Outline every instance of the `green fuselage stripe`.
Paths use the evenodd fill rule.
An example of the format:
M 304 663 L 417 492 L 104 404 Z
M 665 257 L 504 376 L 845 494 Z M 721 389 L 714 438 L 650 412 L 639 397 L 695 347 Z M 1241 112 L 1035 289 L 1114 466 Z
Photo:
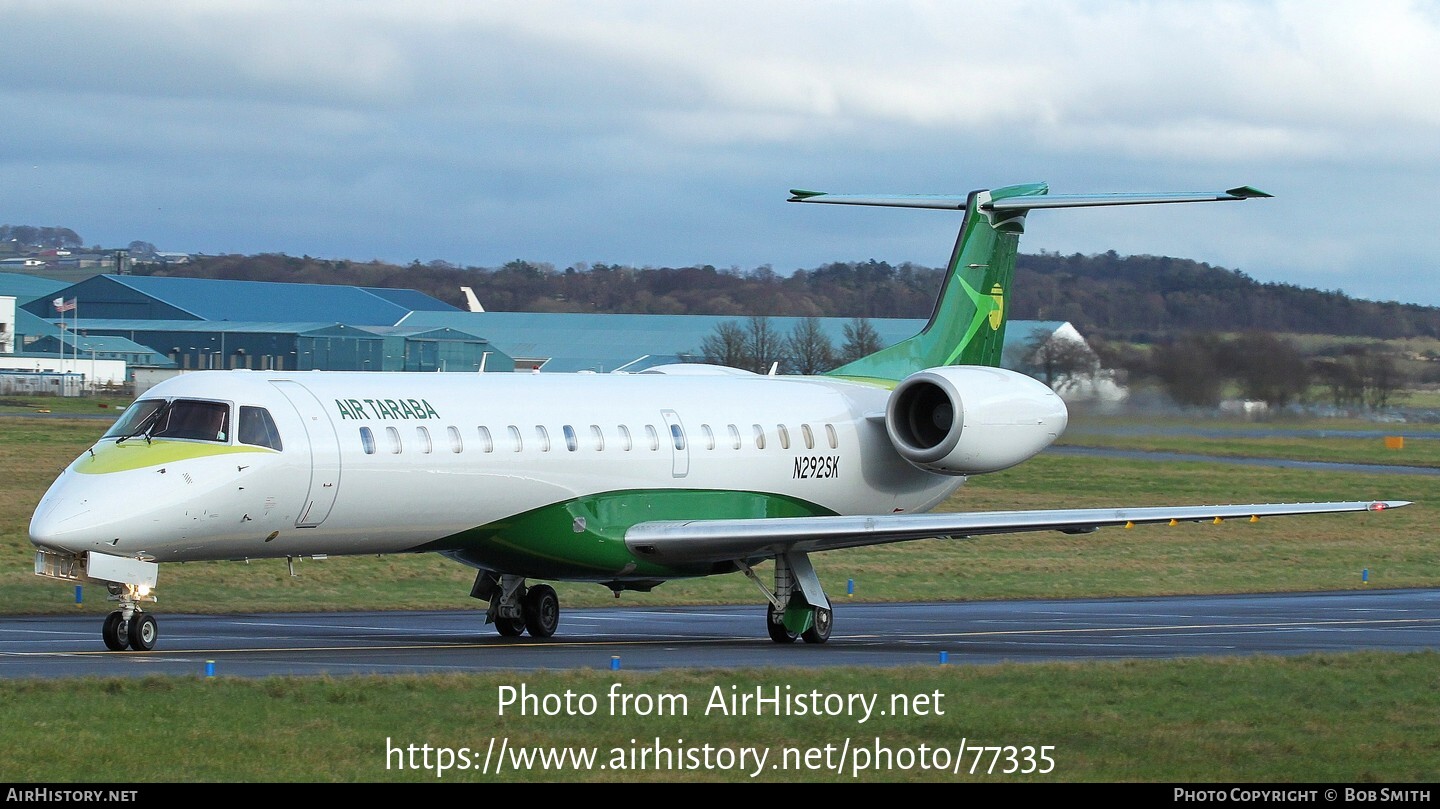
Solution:
M 761 518 L 834 515 L 834 511 L 794 497 L 758 492 L 699 490 L 632 490 L 589 495 L 533 509 L 420 546 L 416 551 L 442 551 L 461 561 L 491 570 L 537 578 L 628 579 L 687 577 L 734 570 L 727 565 L 722 571 L 709 564 L 679 568 L 655 564 L 631 553 L 624 542 L 625 532 L 635 524 L 652 521 Z

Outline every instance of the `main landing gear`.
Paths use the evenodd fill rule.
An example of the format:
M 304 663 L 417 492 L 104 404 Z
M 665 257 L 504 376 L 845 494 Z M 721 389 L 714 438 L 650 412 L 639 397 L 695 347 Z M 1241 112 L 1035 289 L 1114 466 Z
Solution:
M 793 643 L 798 637 L 811 644 L 825 643 L 829 639 L 833 623 L 833 610 L 805 553 L 787 553 L 775 557 L 775 585 L 772 593 L 748 565 L 741 565 L 743 571 L 767 597 L 766 628 L 772 641 L 782 644 Z
M 128 648 L 135 651 L 152 651 L 158 638 L 158 623 L 155 617 L 139 608 L 140 596 L 135 586 L 111 583 L 110 587 L 111 595 L 120 601 L 120 608 L 107 615 L 102 627 L 102 637 L 106 647 L 112 651 L 124 651 Z
M 493 623 L 500 635 L 507 637 L 518 637 L 528 631 L 533 638 L 547 638 L 553 636 L 559 625 L 560 609 L 558 597 L 554 589 L 546 584 L 527 586 L 524 577 L 507 574 L 499 574 L 483 571 L 478 574 L 470 596 L 488 601 L 486 623 Z

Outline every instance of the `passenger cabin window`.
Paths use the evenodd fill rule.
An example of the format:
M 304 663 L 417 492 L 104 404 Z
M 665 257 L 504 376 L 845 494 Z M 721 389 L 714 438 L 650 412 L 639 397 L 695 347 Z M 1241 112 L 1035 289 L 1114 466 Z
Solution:
M 482 451 L 488 453 L 494 452 L 494 443 L 490 432 L 487 427 L 479 426 L 478 431 Z
M 765 445 L 765 437 L 763 429 L 760 424 L 754 424 L 753 427 L 754 442 L 757 449 L 764 449 Z
M 511 438 L 512 446 L 514 452 L 521 452 L 523 448 L 522 436 L 518 427 L 512 425 L 508 427 L 508 432 Z
M 707 445 L 707 449 L 714 450 L 716 447 L 716 441 L 714 433 L 710 426 L 707 424 L 702 424 L 702 431 L 705 437 Z
M 366 454 L 374 454 L 376 450 L 375 441 L 373 433 L 369 427 L 361 427 L 359 431 L 363 449 Z
M 386 432 L 390 447 L 390 454 L 400 454 L 403 449 L 398 429 L 392 426 L 386 426 Z
M 780 443 L 782 449 L 788 449 L 790 445 L 789 434 L 788 430 L 785 425 L 779 424 L 777 427 L 777 432 Z
M 238 441 L 243 444 L 267 447 L 278 451 L 283 449 L 282 443 L 271 414 L 264 407 L 242 406 L 239 408 Z
M 536 425 L 536 434 L 540 444 L 540 450 L 543 452 L 550 452 L 550 442 L 547 429 L 542 425 Z
M 814 434 L 809 424 L 802 424 L 801 429 L 803 439 L 806 449 L 814 449 Z
M 645 429 L 650 445 L 650 449 L 653 451 L 658 451 L 659 447 L 659 440 L 658 433 L 653 425 L 646 425 Z
M 571 452 L 577 451 L 578 447 L 578 438 L 574 428 L 570 425 L 564 425 L 562 429 L 566 442 L 567 450 Z
M 457 427 L 449 426 L 447 431 L 450 441 L 452 453 L 460 453 L 464 450 L 460 432 Z
M 831 424 L 826 423 L 825 427 L 830 448 L 833 449 L 838 449 L 838 436 L 835 427 Z
M 736 425 L 730 424 L 728 427 L 728 432 L 731 439 L 732 449 L 737 450 L 741 449 L 741 435 Z
M 591 425 L 591 430 L 595 445 L 595 449 L 598 451 L 603 451 L 605 442 L 603 431 L 599 425 Z
M 423 426 L 417 426 L 416 431 L 421 453 L 430 454 L 433 452 L 433 442 L 427 428 Z
M 229 443 L 229 406 L 223 403 L 187 400 L 173 400 L 168 408 L 158 414 L 156 424 L 149 433 L 152 438 L 175 438 Z
M 669 425 L 675 450 L 685 450 L 685 436 L 680 426 L 675 424 Z
M 621 437 L 624 451 L 631 451 L 633 447 L 633 441 L 632 436 L 627 426 L 623 425 L 618 425 L 618 431 Z

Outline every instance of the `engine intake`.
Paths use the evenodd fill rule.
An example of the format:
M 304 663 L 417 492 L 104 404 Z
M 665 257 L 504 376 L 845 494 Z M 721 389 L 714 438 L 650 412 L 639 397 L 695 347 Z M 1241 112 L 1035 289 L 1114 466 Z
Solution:
M 1040 381 L 1006 369 L 972 366 L 953 366 L 922 370 L 902 380 L 888 399 L 885 423 L 890 440 L 900 455 L 919 468 L 946 474 L 965 475 L 998 471 L 1027 460 L 1051 444 L 1065 429 L 1069 415 L 1061 398 Z

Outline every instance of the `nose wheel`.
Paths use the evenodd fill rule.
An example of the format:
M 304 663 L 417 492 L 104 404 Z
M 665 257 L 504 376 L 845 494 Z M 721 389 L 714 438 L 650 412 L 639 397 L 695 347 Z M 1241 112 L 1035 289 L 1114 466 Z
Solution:
M 121 611 L 117 610 L 109 614 L 105 619 L 102 630 L 102 637 L 107 648 L 112 651 L 125 651 L 129 645 L 127 630 L 127 624 Z
M 107 615 L 102 626 L 102 638 L 107 649 L 114 651 L 128 650 L 147 652 L 153 649 L 158 638 L 158 623 L 155 617 L 139 608 L 142 601 L 155 600 L 148 588 L 142 588 L 136 585 L 111 582 L 108 587 L 111 599 L 119 601 L 119 608 Z
M 102 627 L 102 637 L 107 649 L 114 651 L 124 651 L 129 648 L 138 651 L 152 651 L 158 638 L 158 623 L 153 615 L 133 610 L 131 616 L 127 619 L 124 610 L 115 610 L 107 616 Z

